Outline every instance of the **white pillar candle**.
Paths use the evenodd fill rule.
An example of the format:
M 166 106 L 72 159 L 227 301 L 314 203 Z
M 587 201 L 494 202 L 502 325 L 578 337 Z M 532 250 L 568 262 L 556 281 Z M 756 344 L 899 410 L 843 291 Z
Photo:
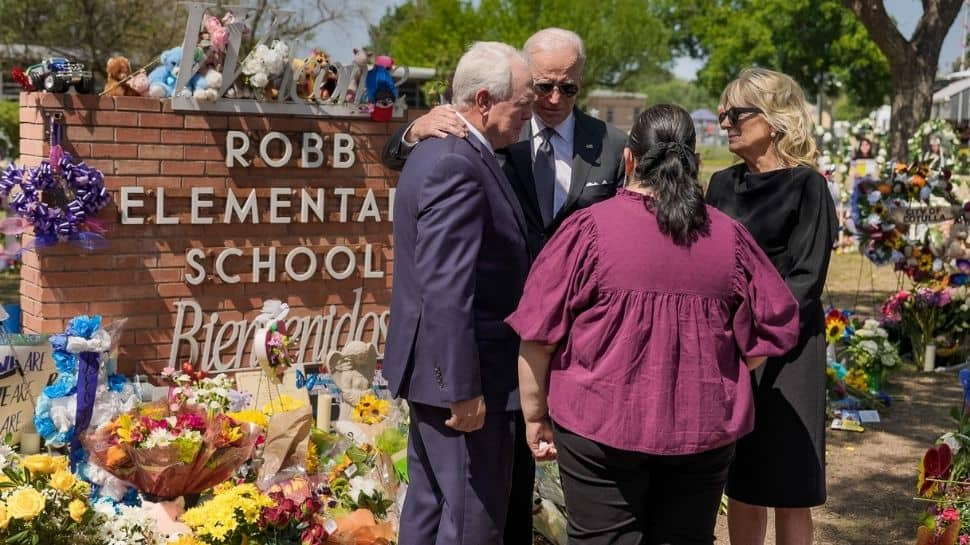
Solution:
M 331 425 L 332 395 L 328 394 L 319 394 L 317 401 L 317 408 L 316 423 L 318 428 L 328 432 L 330 431 Z
M 932 372 L 935 368 L 935 364 L 936 348 L 935 344 L 926 344 L 924 358 L 924 366 L 923 370 L 927 372 Z

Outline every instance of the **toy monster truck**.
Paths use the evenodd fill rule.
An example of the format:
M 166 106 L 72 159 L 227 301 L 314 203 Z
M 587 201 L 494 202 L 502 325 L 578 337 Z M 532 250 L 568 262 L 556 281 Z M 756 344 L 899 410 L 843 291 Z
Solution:
M 94 80 L 91 71 L 85 69 L 82 63 L 73 62 L 63 58 L 51 57 L 44 60 L 40 63 L 31 66 L 27 69 L 26 73 L 35 90 L 44 90 L 54 93 L 62 93 L 67 91 L 72 85 L 77 93 L 84 94 L 92 92 Z

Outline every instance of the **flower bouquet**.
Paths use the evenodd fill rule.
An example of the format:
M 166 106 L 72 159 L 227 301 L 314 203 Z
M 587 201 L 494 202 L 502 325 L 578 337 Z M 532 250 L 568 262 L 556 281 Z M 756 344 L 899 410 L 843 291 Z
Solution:
M 6 445 L 0 445 L 0 466 L 2 470 L 0 485 L 0 540 L 9 545 L 91 545 L 103 543 L 98 530 L 103 521 L 102 517 L 89 507 L 88 500 L 89 489 L 87 484 L 77 479 L 68 469 L 68 458 L 61 456 L 57 457 L 41 454 L 19 457 Z
M 222 413 L 208 413 L 194 406 L 181 406 L 175 411 L 165 402 L 144 405 L 119 417 L 84 437 L 82 441 L 94 459 L 110 473 L 131 483 L 146 495 L 167 498 L 199 493 L 229 478 L 236 469 L 251 456 L 257 436 L 255 425 L 240 424 Z
M 874 394 L 882 390 L 888 373 L 891 369 L 898 368 L 901 361 L 897 348 L 888 340 L 888 332 L 880 326 L 876 320 L 868 319 L 863 326 L 855 331 L 844 354 L 846 358 L 853 368 L 860 369 L 865 372 L 868 380 L 864 388 Z

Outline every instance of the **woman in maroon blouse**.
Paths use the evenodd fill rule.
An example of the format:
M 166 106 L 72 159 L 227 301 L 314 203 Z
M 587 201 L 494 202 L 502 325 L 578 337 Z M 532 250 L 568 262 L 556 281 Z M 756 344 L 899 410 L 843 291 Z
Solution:
M 695 132 L 688 112 L 673 105 L 657 105 L 645 111 L 636 120 L 625 155 L 628 186 L 614 198 L 573 214 L 549 241 L 532 268 L 518 309 L 506 320 L 522 337 L 519 366 L 520 389 L 529 445 L 538 460 L 558 457 L 568 513 L 570 544 L 712 543 L 717 509 L 736 440 L 752 429 L 754 417 L 748 369 L 789 350 L 797 340 L 798 306 L 777 272 L 744 227 L 706 204 L 696 179 Z

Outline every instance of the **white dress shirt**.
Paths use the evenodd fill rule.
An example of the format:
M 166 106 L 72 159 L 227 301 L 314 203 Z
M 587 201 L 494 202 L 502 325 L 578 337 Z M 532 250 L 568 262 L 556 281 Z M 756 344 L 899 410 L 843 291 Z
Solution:
M 456 112 L 456 115 L 465 123 L 469 130 L 470 134 L 474 136 L 483 143 L 490 153 L 494 156 L 494 151 L 491 144 L 483 134 L 478 130 L 466 119 L 460 114 Z
M 553 212 L 553 217 L 557 214 L 566 201 L 571 183 L 574 142 L 575 116 L 571 113 L 561 124 L 553 128 L 556 132 L 551 141 L 555 157 L 555 178 Z M 531 119 L 532 137 L 531 145 L 532 151 L 532 159 L 534 164 L 537 151 L 542 142 L 542 132 L 547 126 L 534 114 Z

